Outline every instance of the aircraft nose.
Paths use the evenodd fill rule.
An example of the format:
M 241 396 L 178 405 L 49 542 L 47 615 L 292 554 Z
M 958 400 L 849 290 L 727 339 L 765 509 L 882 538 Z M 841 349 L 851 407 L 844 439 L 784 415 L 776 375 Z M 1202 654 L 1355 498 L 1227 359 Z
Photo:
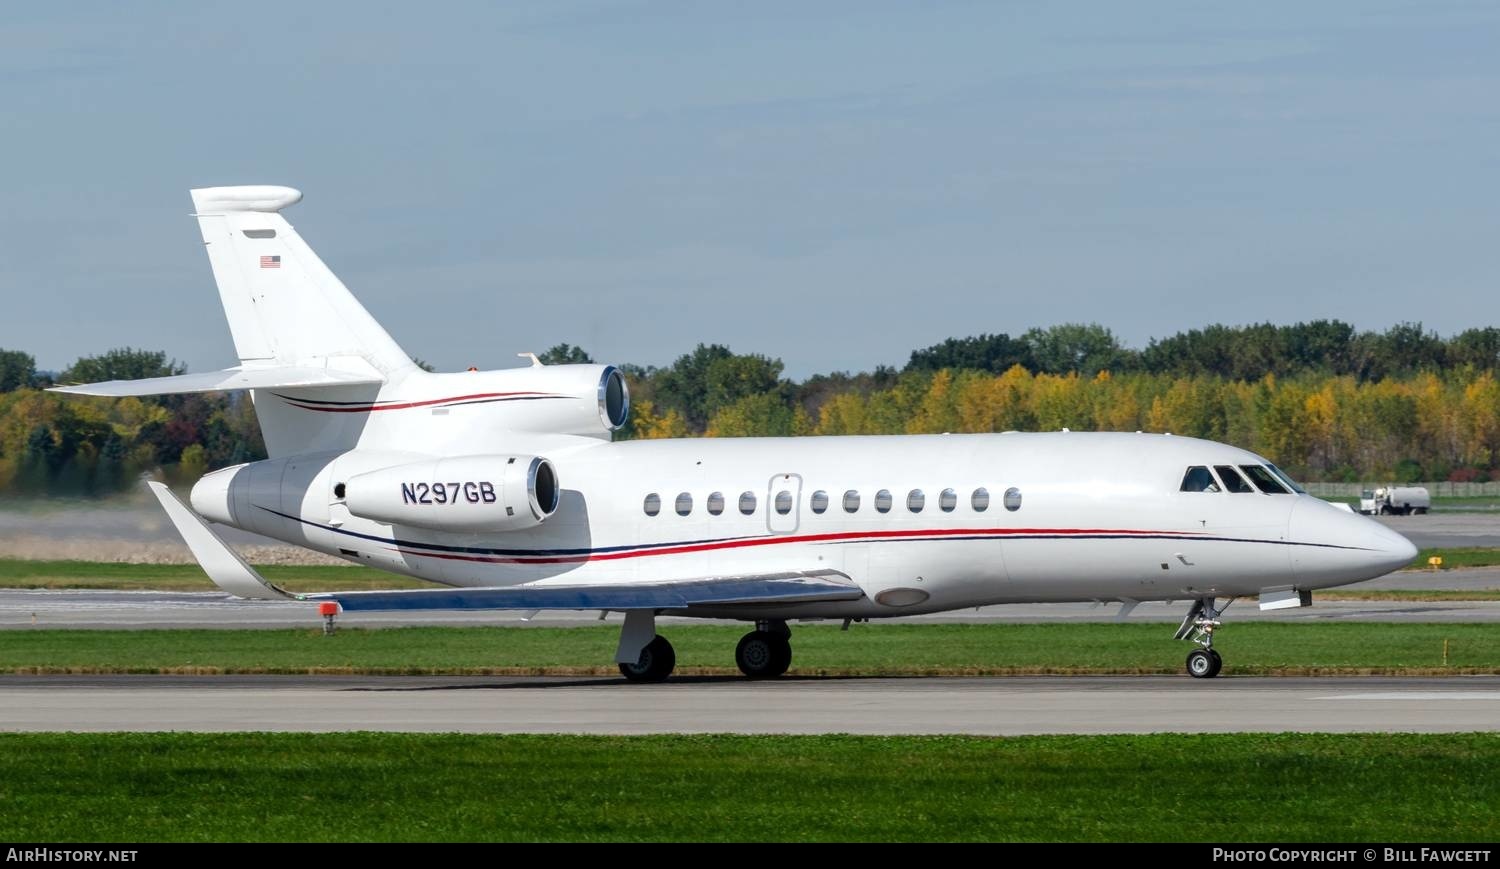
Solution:
M 1417 555 L 1418 549 L 1408 538 L 1374 520 L 1361 516 L 1355 517 L 1374 526 L 1374 542 L 1380 553 L 1378 558 L 1383 567 L 1382 573 L 1392 571 L 1408 565 Z
M 1373 520 L 1304 494 L 1300 497 L 1289 518 L 1288 539 L 1292 544 L 1294 574 L 1299 585 L 1305 588 L 1332 586 L 1375 578 L 1407 565 L 1416 555 L 1417 549 L 1407 538 Z

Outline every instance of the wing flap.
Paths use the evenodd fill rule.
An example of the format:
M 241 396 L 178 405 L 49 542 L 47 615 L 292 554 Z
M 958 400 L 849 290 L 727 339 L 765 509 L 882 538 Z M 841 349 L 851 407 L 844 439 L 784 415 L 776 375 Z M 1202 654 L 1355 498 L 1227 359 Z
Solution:
M 119 397 L 208 392 L 251 389 L 344 386 L 384 383 L 384 378 L 377 375 L 356 373 L 327 368 L 296 366 L 276 366 L 272 367 L 236 367 L 217 371 L 135 380 L 118 380 L 50 388 L 55 392 L 86 395 Z
M 781 572 L 772 574 L 713 577 L 674 582 L 579 585 L 537 584 L 505 587 L 336 592 L 296 595 L 297 600 L 314 601 L 334 600 L 346 611 L 429 609 L 568 610 L 627 610 L 688 609 L 697 606 L 710 606 L 856 600 L 865 594 L 846 574 L 830 570 Z

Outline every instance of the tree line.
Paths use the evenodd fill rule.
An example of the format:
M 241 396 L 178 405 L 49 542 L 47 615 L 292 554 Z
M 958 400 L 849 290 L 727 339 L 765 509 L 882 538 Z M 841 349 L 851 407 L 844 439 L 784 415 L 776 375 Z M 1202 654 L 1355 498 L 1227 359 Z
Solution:
M 247 393 L 216 393 L 110 399 L 68 396 L 40 391 L 51 385 L 169 376 L 185 373 L 185 367 L 162 352 L 124 348 L 80 359 L 61 373 L 37 371 L 33 357 L 23 352 L 0 350 L 0 493 L 69 495 L 108 494 L 132 486 L 141 474 L 161 470 L 174 482 L 191 482 L 210 469 L 265 458 L 265 447 Z
M 880 366 L 871 372 L 819 374 L 798 382 L 785 377 L 781 360 L 703 343 L 664 367 L 625 366 L 634 407 L 623 438 L 760 436 L 1071 430 L 1155 431 L 1224 441 L 1261 453 L 1308 480 L 1438 479 L 1485 480 L 1500 476 L 1500 328 L 1474 328 L 1444 339 L 1416 324 L 1401 324 L 1383 332 L 1360 332 L 1337 320 L 1286 325 L 1212 326 L 1153 341 L 1140 351 L 1124 346 L 1109 330 L 1096 324 L 1067 324 L 1010 335 L 996 333 L 952 340 L 914 351 L 904 367 Z M 162 352 L 125 349 L 81 359 L 61 373 L 38 372 L 29 354 L 0 349 L 0 492 L 74 494 L 118 492 L 144 473 L 160 469 L 171 479 L 187 483 L 210 469 L 265 457 L 249 396 L 234 393 L 90 400 L 41 392 L 49 384 L 176 375 L 185 368 Z M 584 349 L 563 343 L 540 356 L 548 364 L 593 361 Z

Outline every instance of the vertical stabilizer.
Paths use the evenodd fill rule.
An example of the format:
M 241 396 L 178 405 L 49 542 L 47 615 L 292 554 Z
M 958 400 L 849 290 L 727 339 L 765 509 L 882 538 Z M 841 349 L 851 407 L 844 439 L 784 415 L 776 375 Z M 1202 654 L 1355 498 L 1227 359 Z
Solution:
M 416 368 L 409 357 L 342 284 L 279 213 L 303 197 L 296 189 L 274 186 L 243 186 L 194 189 L 192 193 L 196 214 L 240 362 L 336 369 L 353 373 L 376 374 L 387 380 Z

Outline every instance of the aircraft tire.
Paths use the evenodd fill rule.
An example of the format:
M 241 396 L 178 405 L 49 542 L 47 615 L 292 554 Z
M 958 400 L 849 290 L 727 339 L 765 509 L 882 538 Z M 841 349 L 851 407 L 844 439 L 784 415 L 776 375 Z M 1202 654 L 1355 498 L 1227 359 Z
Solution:
M 643 648 L 639 660 L 634 664 L 619 663 L 619 670 L 626 679 L 633 682 L 648 683 L 665 681 L 670 675 L 675 667 L 675 651 L 670 642 L 658 634 L 654 639 Z
M 789 640 L 783 635 L 765 631 L 754 631 L 747 634 L 739 641 L 735 653 L 736 664 L 744 675 L 751 679 L 766 679 L 780 677 L 790 666 L 792 653 Z
M 1187 670 L 1190 676 L 1203 679 L 1212 678 L 1217 675 L 1222 665 L 1222 660 L 1219 655 L 1211 650 L 1199 648 L 1189 653 L 1186 662 Z

